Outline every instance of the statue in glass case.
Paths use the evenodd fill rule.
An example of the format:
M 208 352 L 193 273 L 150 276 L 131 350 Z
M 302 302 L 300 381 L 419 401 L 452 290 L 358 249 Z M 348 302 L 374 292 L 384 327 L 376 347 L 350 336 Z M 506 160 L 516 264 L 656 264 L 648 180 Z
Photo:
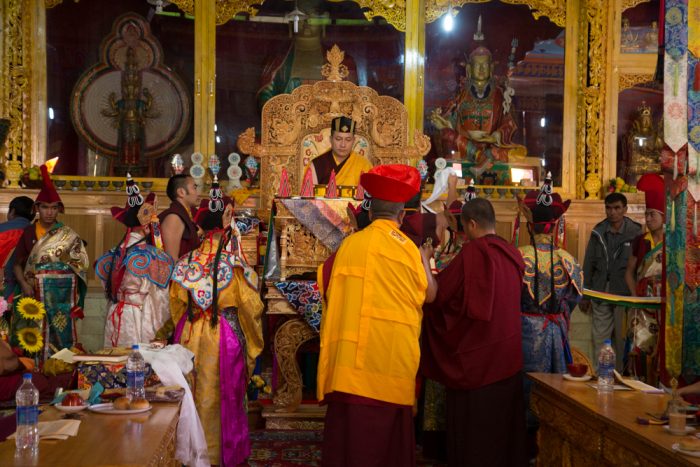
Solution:
M 661 123 L 654 123 L 651 108 L 643 101 L 633 122 L 623 141 L 623 152 L 626 163 L 625 181 L 629 184 L 635 184 L 641 175 L 645 173 L 660 172 L 660 156 L 663 145 L 663 127 Z
M 145 145 L 145 135 L 146 119 L 159 117 L 159 113 L 153 111 L 153 97 L 148 89 L 142 86 L 140 75 L 134 49 L 129 47 L 126 53 L 126 60 L 121 79 L 121 98 L 117 100 L 116 93 L 110 92 L 108 99 L 108 108 L 102 109 L 102 115 L 113 119 L 118 131 L 118 165 L 130 168 L 145 166 L 143 158 Z
M 512 89 L 499 86 L 498 80 L 493 74 L 493 62 L 491 53 L 485 46 L 478 46 L 469 55 L 466 70 L 466 77 L 461 92 L 445 109 L 434 109 L 430 116 L 430 121 L 440 132 L 443 150 L 452 150 L 460 158 L 474 164 L 470 169 L 476 177 L 493 167 L 494 163 L 506 163 L 515 158 L 524 158 L 527 154 L 525 146 L 513 144 L 512 139 L 517 127 L 510 112 Z

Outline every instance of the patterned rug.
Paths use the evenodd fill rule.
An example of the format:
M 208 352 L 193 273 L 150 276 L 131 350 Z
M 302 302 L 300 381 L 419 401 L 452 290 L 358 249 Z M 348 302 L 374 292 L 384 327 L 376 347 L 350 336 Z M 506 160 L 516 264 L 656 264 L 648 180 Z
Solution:
M 254 467 L 316 466 L 320 465 L 322 440 L 322 431 L 294 430 L 262 430 L 250 432 L 252 451 L 247 466 Z
M 251 455 L 246 465 L 250 467 L 279 467 L 302 466 L 320 466 L 323 433 L 319 430 L 257 430 L 250 433 L 252 449 Z M 443 465 L 428 459 L 423 459 L 419 450 L 417 454 L 417 465 L 422 466 L 428 466 L 439 467 Z

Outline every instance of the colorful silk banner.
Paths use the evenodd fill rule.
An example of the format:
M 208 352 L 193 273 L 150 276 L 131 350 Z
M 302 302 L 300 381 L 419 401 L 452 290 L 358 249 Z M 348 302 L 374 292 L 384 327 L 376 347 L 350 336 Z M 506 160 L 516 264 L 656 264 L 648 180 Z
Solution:
M 687 191 L 678 189 L 686 174 L 688 164 L 681 164 L 681 168 L 674 162 L 670 171 L 666 176 L 667 194 L 665 244 L 665 304 L 660 321 L 662 325 L 662 336 L 660 343 L 664 350 L 661 354 L 661 367 L 664 378 L 680 376 L 682 365 L 685 268 Z M 687 0 L 666 0 L 665 5 L 664 105 L 664 139 L 668 148 L 676 154 L 688 144 L 688 39 Z M 674 153 L 674 161 L 679 157 Z

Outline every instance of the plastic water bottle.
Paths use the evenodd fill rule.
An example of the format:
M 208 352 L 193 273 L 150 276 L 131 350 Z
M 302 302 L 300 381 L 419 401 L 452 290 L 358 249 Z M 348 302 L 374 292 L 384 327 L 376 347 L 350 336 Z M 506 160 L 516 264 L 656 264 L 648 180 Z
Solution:
M 614 373 L 616 361 L 616 356 L 611 344 L 611 340 L 607 338 L 604 342 L 599 354 L 598 363 L 598 392 L 605 393 L 614 391 Z
M 19 450 L 37 451 L 39 446 L 38 413 L 39 392 L 32 382 L 32 376 L 30 372 L 23 375 L 23 383 L 18 390 L 16 394 L 16 404 L 17 408 L 16 417 L 17 422 L 16 443 L 16 448 Z
M 126 363 L 127 381 L 127 397 L 131 400 L 145 398 L 144 377 L 145 379 L 145 361 L 139 350 L 139 345 L 135 343 L 132 347 L 132 351 L 129 356 Z

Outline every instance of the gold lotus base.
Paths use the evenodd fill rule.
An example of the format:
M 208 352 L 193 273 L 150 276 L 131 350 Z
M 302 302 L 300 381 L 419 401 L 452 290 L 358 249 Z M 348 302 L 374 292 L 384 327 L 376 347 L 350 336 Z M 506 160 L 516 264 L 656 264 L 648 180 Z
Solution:
M 319 430 L 323 429 L 326 410 L 325 406 L 322 407 L 315 404 L 301 404 L 294 412 L 280 411 L 276 411 L 274 407 L 265 407 L 262 412 L 262 416 L 265 421 L 265 429 L 309 430 Z

